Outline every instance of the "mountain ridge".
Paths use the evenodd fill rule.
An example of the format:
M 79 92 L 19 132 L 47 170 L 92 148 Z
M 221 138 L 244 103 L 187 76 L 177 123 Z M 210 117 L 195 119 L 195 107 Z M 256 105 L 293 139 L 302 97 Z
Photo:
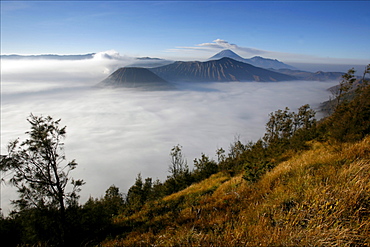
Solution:
M 344 73 L 340 72 L 325 72 L 323 71 L 311 72 L 299 70 L 283 69 L 276 70 L 272 69 L 272 71 L 274 71 L 296 77 L 300 80 L 319 81 L 324 81 L 335 80 L 337 81 L 342 79 L 342 75 L 344 75 Z
M 171 83 L 176 83 L 219 82 L 245 82 L 249 81 L 266 82 L 272 82 L 296 80 L 296 77 L 260 68 L 246 63 L 240 62 L 230 58 L 225 57 L 218 60 L 213 60 L 204 62 L 194 61 L 189 62 L 179 61 L 166 65 L 153 68 L 131 67 L 124 67 L 119 69 L 114 72 L 107 78 L 98 84 L 98 86 L 125 87 L 131 88 L 146 87 L 153 89 L 160 89 L 170 87 Z
M 263 68 L 268 69 L 272 68 L 273 69 L 292 69 L 292 70 L 296 69 L 296 68 L 290 65 L 284 63 L 276 59 L 262 58 L 264 57 L 259 56 L 255 56 L 251 58 L 247 59 L 240 56 L 231 50 L 229 49 L 225 49 L 209 58 L 208 60 L 212 60 L 219 59 L 224 57 L 228 57 L 241 62 L 248 63 L 254 66 Z
M 264 69 L 226 57 L 224 57 L 218 60 L 214 60 L 203 62 L 196 61 L 186 62 L 179 61 L 171 64 L 150 69 L 154 73 L 168 81 L 181 82 L 219 82 L 242 81 L 248 81 L 269 82 L 293 80 L 296 79 L 295 77 Z

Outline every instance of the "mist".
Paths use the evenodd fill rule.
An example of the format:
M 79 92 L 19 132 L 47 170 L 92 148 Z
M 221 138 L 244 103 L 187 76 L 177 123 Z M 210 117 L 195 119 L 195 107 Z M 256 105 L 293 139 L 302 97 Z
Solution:
M 183 153 L 191 168 L 194 158 L 199 158 L 203 153 L 216 160 L 215 151 L 222 146 L 226 151 L 237 136 L 242 142 L 255 141 L 263 136 L 269 113 L 287 107 L 294 111 L 303 104 L 310 104 L 313 109 L 319 109 L 319 103 L 328 99 L 330 94 L 326 89 L 339 82 L 296 81 L 272 83 L 249 82 L 177 84 L 178 90 L 162 91 L 139 91 L 131 89 L 103 89 L 93 87 L 116 69 L 132 62 L 128 59 L 107 59 L 101 56 L 90 60 L 64 61 L 51 60 L 23 61 L 16 62 L 3 60 L 1 72 L 1 154 L 6 154 L 6 144 L 18 137 L 22 140 L 28 137 L 23 133 L 31 129 L 26 119 L 30 113 L 62 119 L 61 125 L 66 126 L 65 153 L 68 161 L 75 159 L 79 166 L 70 174 L 77 179 L 83 179 L 87 183 L 82 187 L 80 203 L 84 203 L 90 196 L 99 197 L 103 195 L 110 185 L 117 185 L 123 193 L 134 183 L 139 172 L 143 177 L 164 180 L 168 174 L 167 170 L 170 163 L 170 149 L 179 143 L 183 148 Z M 5 215 L 11 210 L 10 201 L 18 198 L 13 188 L 2 185 L 1 198 L 1 206 Z
M 314 63 L 316 64 L 304 63 L 288 63 L 291 65 L 304 71 L 313 72 L 323 71 L 326 72 L 340 72 L 344 73 L 348 72 L 348 70 L 352 68 L 355 69 L 355 75 L 359 76 L 363 76 L 364 71 L 367 63 L 364 62 L 364 63 L 360 65 L 358 64 L 320 64 Z

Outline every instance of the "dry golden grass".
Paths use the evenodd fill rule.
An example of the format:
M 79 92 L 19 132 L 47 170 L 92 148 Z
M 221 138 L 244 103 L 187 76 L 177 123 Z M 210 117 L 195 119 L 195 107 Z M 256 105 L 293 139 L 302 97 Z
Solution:
M 323 143 L 311 143 L 312 148 L 282 163 L 266 174 L 256 183 L 248 183 L 240 176 L 231 178 L 221 173 L 170 196 L 145 208 L 137 214 L 129 217 L 120 217 L 117 224 L 134 224 L 132 231 L 120 239 L 105 242 L 102 246 L 272 246 L 367 246 L 370 242 L 370 136 L 359 143 L 338 145 Z M 149 214 L 154 211 L 167 208 L 162 214 Z
M 230 176 L 226 175 L 223 173 L 213 174 L 209 179 L 204 180 L 199 183 L 192 185 L 187 188 L 183 190 L 163 198 L 164 201 L 177 200 L 179 197 L 193 195 L 193 194 L 200 195 L 205 194 L 203 193 L 211 192 L 218 188 L 221 184 L 230 179 Z

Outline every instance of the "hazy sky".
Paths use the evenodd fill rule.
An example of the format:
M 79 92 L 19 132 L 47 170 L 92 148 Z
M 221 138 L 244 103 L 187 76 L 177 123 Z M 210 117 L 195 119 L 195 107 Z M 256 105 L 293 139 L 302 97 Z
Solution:
M 370 57 L 369 41 L 370 37 L 370 1 L 210 1 L 6 1 L 1 1 L 1 54 L 42 54 L 76 54 L 114 50 L 122 55 L 135 56 L 147 56 L 167 58 L 187 58 L 206 59 L 222 48 L 227 47 L 235 48 L 243 57 L 250 57 L 254 55 L 276 58 L 285 62 L 320 62 L 366 64 Z

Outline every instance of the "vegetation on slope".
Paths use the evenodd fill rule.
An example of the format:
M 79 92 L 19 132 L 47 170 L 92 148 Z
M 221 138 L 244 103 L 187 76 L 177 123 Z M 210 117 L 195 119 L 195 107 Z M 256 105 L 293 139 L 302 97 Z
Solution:
M 364 245 L 370 241 L 370 136 L 355 144 L 330 145 L 314 141 L 310 143 L 311 149 L 297 154 L 265 174 L 255 183 L 248 182 L 240 176 L 231 177 L 223 173 L 218 173 L 203 181 L 162 199 L 145 205 L 142 210 L 130 216 L 120 215 L 114 218 L 115 224 L 128 230 L 119 238 L 104 242 L 102 246 L 240 246 L 245 245 L 256 246 L 281 245 L 285 246 L 308 245 L 318 246 L 329 245 Z

